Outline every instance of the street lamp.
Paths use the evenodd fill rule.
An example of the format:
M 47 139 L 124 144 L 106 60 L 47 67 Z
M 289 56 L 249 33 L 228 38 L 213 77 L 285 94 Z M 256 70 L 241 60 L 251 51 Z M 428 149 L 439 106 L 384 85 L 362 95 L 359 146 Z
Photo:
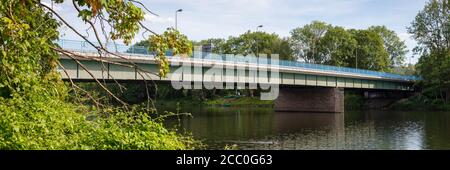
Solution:
M 256 57 L 259 57 L 259 50 L 258 39 L 256 36 Z M 259 28 L 262 28 L 263 26 L 264 25 L 259 25 L 259 27 L 258 25 L 256 29 L 257 31 L 258 32 L 259 32 Z
M 358 49 L 356 49 L 356 61 L 355 66 L 356 64 L 356 69 L 358 69 Z
M 182 9 L 178 9 L 175 13 L 175 28 L 177 31 L 177 15 L 178 13 L 184 11 Z
M 261 29 L 263 26 L 264 25 L 259 25 L 256 29 L 258 33 L 260 27 Z

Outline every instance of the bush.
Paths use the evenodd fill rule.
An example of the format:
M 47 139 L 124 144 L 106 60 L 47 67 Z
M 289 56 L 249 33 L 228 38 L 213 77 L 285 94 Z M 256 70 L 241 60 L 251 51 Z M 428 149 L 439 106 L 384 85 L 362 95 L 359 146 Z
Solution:
M 57 68 L 59 61 L 58 45 L 54 43 L 60 37 L 58 30 L 60 23 L 49 13 L 40 6 L 40 1 L 9 1 L 0 1 L 0 145 L 0 149 L 11 149 L 15 150 L 26 149 L 155 149 L 192 149 L 194 141 L 190 138 L 178 135 L 171 131 L 167 130 L 158 122 L 153 119 L 146 113 L 133 110 L 127 112 L 120 109 L 114 109 L 101 110 L 80 104 L 75 105 L 67 101 L 69 94 Z M 128 26 L 137 25 L 126 21 Z M 131 12 L 140 11 L 131 7 Z M 133 38 L 128 35 L 126 39 Z M 134 27 L 130 31 L 136 31 Z
M 162 124 L 150 118 L 148 114 L 140 112 L 130 112 L 120 111 L 120 109 L 105 111 L 101 114 L 83 107 L 70 104 L 64 101 L 52 99 L 42 100 L 29 100 L 22 98 L 5 99 L 0 97 L 0 149 L 23 150 L 29 149 L 33 150 L 76 149 L 88 149 L 141 150 L 165 150 L 188 149 L 194 149 L 195 145 L 195 141 L 189 137 L 181 136 L 172 131 L 165 129 Z M 82 113 L 92 113 L 90 115 Z
M 422 94 L 418 94 L 420 95 L 417 95 L 407 99 L 401 100 L 393 104 L 390 108 L 392 110 L 425 110 L 442 111 L 446 111 L 450 110 L 450 104 L 446 103 L 442 100 L 438 99 L 433 99 Z
M 345 93 L 344 98 L 345 98 L 344 100 L 345 106 L 345 110 L 359 110 L 363 109 L 364 102 L 364 98 L 361 94 L 353 93 L 352 93 L 348 92 L 350 93 Z

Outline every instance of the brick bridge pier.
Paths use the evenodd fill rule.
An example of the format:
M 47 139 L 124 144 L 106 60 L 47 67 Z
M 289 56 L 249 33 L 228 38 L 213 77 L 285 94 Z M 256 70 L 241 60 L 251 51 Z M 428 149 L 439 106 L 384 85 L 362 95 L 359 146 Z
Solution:
M 306 87 L 302 88 L 294 87 L 281 87 L 278 98 L 275 101 L 275 111 L 292 112 L 311 112 L 334 113 L 344 113 L 344 88 L 320 87 Z

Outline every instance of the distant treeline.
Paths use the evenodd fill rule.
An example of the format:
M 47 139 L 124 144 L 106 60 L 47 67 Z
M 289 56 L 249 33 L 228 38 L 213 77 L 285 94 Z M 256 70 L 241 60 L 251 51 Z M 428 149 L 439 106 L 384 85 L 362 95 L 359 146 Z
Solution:
M 400 69 L 402 73 L 406 73 L 410 74 L 414 71 L 402 71 L 414 69 L 413 68 L 404 66 L 405 56 L 407 52 L 405 42 L 401 40 L 397 34 L 393 31 L 384 26 L 373 26 L 366 29 L 346 29 L 343 27 L 335 26 L 319 21 L 313 21 L 312 23 L 293 29 L 290 33 L 290 37 L 281 37 L 275 33 L 268 33 L 260 31 L 256 32 L 248 31 L 236 37 L 231 36 L 226 39 L 218 38 L 214 38 L 198 41 L 193 41 L 194 46 L 212 45 L 211 53 L 228 54 L 253 55 L 262 54 L 279 54 L 280 59 L 287 60 L 296 60 L 311 63 L 366 69 L 378 71 L 394 72 Z M 149 46 L 149 41 L 142 41 L 134 45 L 137 46 Z

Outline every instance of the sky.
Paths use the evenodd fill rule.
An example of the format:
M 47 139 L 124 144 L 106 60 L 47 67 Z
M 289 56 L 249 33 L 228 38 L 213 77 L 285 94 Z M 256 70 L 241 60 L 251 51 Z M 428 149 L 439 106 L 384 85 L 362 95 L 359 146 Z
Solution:
M 155 16 L 150 14 L 145 15 L 145 25 L 158 33 L 162 33 L 167 27 L 174 27 L 175 19 L 175 11 L 182 8 L 184 12 L 178 13 L 178 29 L 189 38 L 193 40 L 200 40 L 210 38 L 226 38 L 230 36 L 237 36 L 249 30 L 254 31 L 259 24 L 264 26 L 259 30 L 271 33 L 275 33 L 283 37 L 287 37 L 292 29 L 308 24 L 315 20 L 323 21 L 333 25 L 340 26 L 347 28 L 364 29 L 373 25 L 384 25 L 398 34 L 401 39 L 405 41 L 410 51 L 416 46 L 416 43 L 407 32 L 407 28 L 414 19 L 417 13 L 425 6 L 426 0 L 141 0 L 147 7 L 159 16 Z M 76 28 L 85 32 L 86 26 L 76 17 L 76 13 L 71 4 L 66 3 L 53 6 L 55 10 L 59 11 L 66 20 L 76 26 Z M 81 39 L 68 29 L 63 27 L 61 30 L 63 33 L 61 37 L 67 39 Z M 417 63 L 417 57 L 412 58 L 412 52 L 408 52 L 406 62 L 409 63 Z M 133 42 L 140 41 L 148 35 L 138 34 Z

